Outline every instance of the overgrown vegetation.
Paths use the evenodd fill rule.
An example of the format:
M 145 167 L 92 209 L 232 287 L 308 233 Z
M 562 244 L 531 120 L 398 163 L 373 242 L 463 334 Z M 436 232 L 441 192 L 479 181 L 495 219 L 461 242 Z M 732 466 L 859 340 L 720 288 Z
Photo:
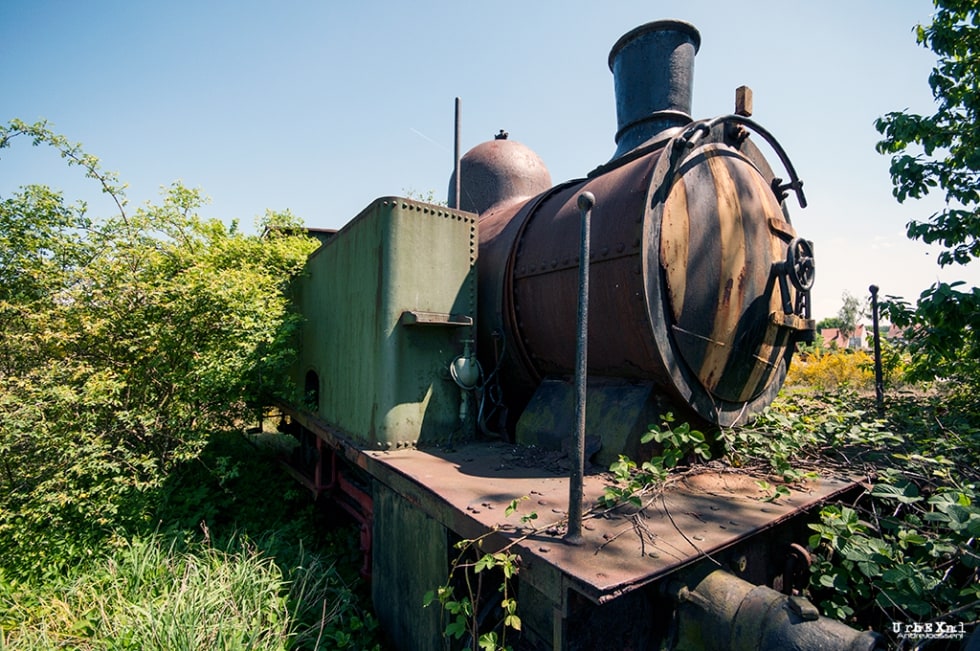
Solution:
M 941 248 L 936 260 L 940 266 L 976 264 L 980 249 L 980 130 L 976 128 L 980 114 L 980 8 L 973 0 L 934 0 L 935 11 L 929 24 L 916 26 L 915 40 L 938 56 L 928 81 L 935 103 L 935 113 L 926 116 L 903 111 L 890 112 L 874 123 L 882 138 L 876 149 L 889 157 L 894 196 L 900 203 L 940 192 L 943 206 L 927 217 L 907 223 L 907 236 Z M 917 378 L 951 378 L 976 390 L 980 385 L 980 288 L 966 286 L 964 282 L 937 283 L 922 292 L 913 305 L 903 298 L 892 297 L 882 305 L 892 322 L 908 329 Z
M 291 313 L 282 290 L 302 266 L 316 242 L 297 233 L 298 221 L 288 213 L 266 213 L 255 236 L 197 214 L 205 199 L 199 191 L 174 184 L 159 203 L 129 210 L 122 184 L 93 157 L 40 123 L 31 125 L 16 120 L 0 128 L 0 151 L 22 140 L 50 147 L 92 179 L 114 200 L 116 214 L 97 219 L 47 186 L 31 185 L 0 201 L 0 649 L 53 649 L 372 648 L 378 637 L 376 622 L 364 611 L 356 580 L 328 559 L 347 558 L 350 535 L 323 539 L 315 535 L 309 500 L 273 470 L 273 460 L 249 446 L 240 433 L 259 419 L 255 406 L 289 390 L 284 373 L 298 316 Z
M 295 235 L 297 222 L 289 213 L 268 213 L 258 225 L 266 237 L 244 235 L 237 227 L 197 217 L 204 196 L 178 184 L 168 189 L 161 203 L 129 211 L 122 185 L 90 155 L 41 124 L 14 121 L 0 128 L 0 151 L 20 139 L 50 147 L 92 179 L 116 202 L 117 214 L 99 220 L 44 185 L 27 186 L 0 204 L 0 649 L 372 648 L 378 645 L 378 629 L 345 569 L 359 564 L 323 561 L 350 556 L 354 534 L 328 537 L 322 547 L 306 550 L 314 518 L 306 500 L 268 470 L 269 460 L 244 450 L 239 431 L 267 393 L 288 390 L 281 380 L 295 318 L 280 291 L 300 269 L 314 242 Z M 752 427 L 720 432 L 728 462 L 767 476 L 764 499 L 780 499 L 785 483 L 804 482 L 823 465 L 847 468 L 865 477 L 868 489 L 851 503 L 826 505 L 811 526 L 810 548 L 815 557 L 808 594 L 830 616 L 896 637 L 910 623 L 972 630 L 980 616 L 980 289 L 940 282 L 922 293 L 914 305 L 897 297 L 883 303 L 891 322 L 906 328 L 910 346 L 886 348 L 887 412 L 880 420 L 869 411 L 870 360 L 864 353 L 812 348 L 803 351 L 780 398 Z M 937 0 L 934 19 L 916 30 L 916 39 L 940 57 L 929 80 L 938 108 L 931 117 L 894 112 L 876 122 L 899 202 L 942 190 L 946 205 L 928 218 L 908 223 L 908 237 L 941 245 L 940 265 L 974 263 L 980 252 L 978 106 L 980 19 L 975 1 Z M 509 583 L 518 562 L 507 549 L 483 554 L 477 541 L 463 541 L 449 581 L 431 596 L 451 616 L 446 632 L 487 649 L 507 646 L 504 638 L 481 627 L 473 575 L 502 574 L 501 631 L 521 628 Z M 650 430 L 665 452 L 641 464 L 621 458 L 600 508 L 631 501 L 712 450 L 704 433 L 669 420 Z M 850 312 L 838 324 L 848 329 Z
M 279 389 L 296 316 L 289 313 L 282 291 L 291 276 L 299 272 L 314 244 L 307 238 L 287 233 L 297 222 L 287 213 L 268 213 L 259 225 L 268 236 L 250 236 L 214 220 L 201 220 L 195 212 L 205 201 L 200 192 L 174 184 L 160 203 L 128 212 L 122 184 L 99 168 L 98 161 L 45 126 L 14 122 L 0 130 L 0 148 L 22 137 L 54 148 L 72 165 L 81 166 L 115 201 L 119 213 L 104 219 L 90 218 L 84 204 L 67 204 L 60 194 L 42 186 L 30 186 L 0 202 L 0 390 L 0 553 L 7 565 L 26 576 L 59 575 L 103 542 L 151 523 L 151 509 L 161 483 L 180 462 L 195 457 L 213 431 L 233 427 L 254 416 L 254 407 L 265 392 Z
M 641 444 L 647 444 L 654 440 L 663 447 L 660 454 L 639 463 L 622 454 L 609 468 L 614 481 L 605 487 L 603 495 L 599 501 L 600 506 L 611 510 L 621 504 L 628 503 L 636 507 L 644 507 L 642 496 L 652 488 L 663 485 L 671 474 L 680 464 L 695 460 L 704 461 L 712 458 L 711 446 L 704 433 L 684 421 L 674 425 L 675 419 L 673 413 L 667 413 L 661 425 L 651 425 L 648 432 L 641 437 Z
M 276 470 L 273 448 L 253 445 L 238 432 L 215 435 L 196 458 L 181 463 L 168 478 L 154 512 L 157 527 L 116 540 L 115 546 L 92 549 L 90 561 L 56 574 L 47 573 L 42 581 L 0 569 L 0 648 L 9 649 L 322 649 L 371 649 L 380 646 L 380 630 L 368 607 L 369 597 L 355 569 L 361 565 L 355 529 L 342 523 L 323 529 L 308 494 L 298 491 L 292 478 Z
M 872 360 L 865 352 L 812 347 L 805 349 L 790 374 L 784 393 L 752 427 L 720 432 L 729 463 L 769 475 L 777 483 L 803 482 L 824 467 L 847 468 L 865 478 L 868 488 L 854 502 L 825 505 L 811 527 L 810 548 L 815 557 L 808 592 L 826 615 L 887 634 L 893 646 L 905 646 L 904 632 L 925 633 L 924 641 L 913 646 L 943 645 L 977 626 L 980 616 L 980 398 L 980 289 L 957 282 L 936 284 L 922 292 L 914 305 L 896 296 L 882 303 L 887 318 L 906 332 L 907 344 L 885 345 L 882 362 L 890 390 L 885 418 L 872 417 L 866 392 L 873 383 Z M 941 246 L 939 265 L 970 264 L 980 257 L 980 132 L 976 127 L 980 110 L 980 8 L 974 0 L 934 0 L 936 11 L 930 23 L 916 28 L 916 41 L 935 52 L 939 60 L 928 80 L 938 107 L 930 117 L 893 111 L 876 122 L 879 153 L 890 155 L 895 197 L 901 202 L 941 190 L 945 205 L 930 217 L 908 223 L 908 237 Z M 708 456 L 709 446 L 703 433 L 669 420 L 652 428 L 644 442 L 656 440 L 665 446 L 663 454 L 641 463 L 622 457 L 610 467 L 613 481 L 600 502 L 607 509 L 627 501 L 642 508 L 644 493 L 661 488 L 671 475 Z M 834 324 L 848 334 L 856 323 L 858 302 L 845 295 L 845 306 Z M 780 499 L 780 485 L 762 481 L 762 488 L 773 488 L 765 499 Z
M 948 386 L 900 382 L 890 386 L 885 419 L 875 418 L 875 401 L 863 382 L 857 391 L 852 373 L 840 373 L 841 368 L 856 368 L 854 351 L 820 350 L 817 364 L 811 357 L 800 363 L 808 366 L 752 426 L 721 431 L 725 461 L 758 477 L 763 500 L 776 500 L 788 493 L 787 486 L 802 485 L 826 471 L 846 471 L 865 482 L 866 489 L 851 502 L 826 504 L 812 523 L 809 547 L 814 559 L 807 594 L 826 615 L 860 628 L 870 628 L 887 636 L 892 647 L 900 647 L 906 627 L 927 626 L 934 636 L 922 642 L 944 649 L 939 630 L 955 633 L 953 643 L 958 645 L 959 632 L 969 633 L 980 620 L 980 419 L 975 397 Z M 606 509 L 627 502 L 642 508 L 646 496 L 655 493 L 679 473 L 689 472 L 708 457 L 704 434 L 669 418 L 651 429 L 648 437 L 665 443 L 671 451 L 640 464 L 623 457 L 610 468 L 615 483 L 608 487 L 601 503 Z
M 860 469 L 868 476 L 869 488 L 855 503 L 825 506 L 809 543 L 819 559 L 813 568 L 812 594 L 827 614 L 892 634 L 903 632 L 908 624 L 926 622 L 933 632 L 971 630 L 980 618 L 980 503 L 980 392 L 980 289 L 956 282 L 938 283 L 923 291 L 914 304 L 894 296 L 882 304 L 887 318 L 904 329 L 908 344 L 904 349 L 886 348 L 883 364 L 892 377 L 885 420 L 869 418 L 866 401 L 845 390 L 866 388 L 865 364 L 858 354 L 807 352 L 793 383 L 818 389 L 822 394 L 791 393 L 771 413 L 794 422 L 810 421 L 821 455 Z M 941 247 L 937 260 L 941 266 L 974 264 L 980 253 L 980 164 L 977 120 L 980 109 L 980 7 L 973 1 L 934 0 L 935 11 L 929 23 L 915 27 L 916 42 L 936 53 L 937 62 L 928 80 L 936 105 L 932 116 L 893 111 L 876 122 L 879 152 L 890 156 L 894 195 L 900 203 L 939 191 L 944 201 L 939 211 L 908 223 L 907 236 Z M 839 419 L 827 420 L 833 400 L 848 406 Z M 906 383 L 905 392 L 896 392 L 897 379 Z
M 824 393 L 833 393 L 841 390 L 870 391 L 874 390 L 874 361 L 872 355 L 866 350 L 858 348 L 847 348 L 825 347 L 819 337 L 815 344 L 800 346 L 787 375 L 784 386 L 786 390 L 817 391 Z M 908 377 L 911 357 L 903 345 L 881 338 L 881 350 L 883 381 L 894 389 L 910 383 Z
M 948 392 L 893 393 L 885 420 L 874 419 L 872 400 L 847 391 L 834 395 L 791 393 L 785 395 L 755 427 L 775 438 L 791 431 L 800 444 L 795 463 L 829 462 L 866 476 L 869 488 L 853 503 L 826 505 L 808 543 L 818 559 L 812 568 L 811 595 L 826 615 L 889 634 L 895 624 L 934 622 L 961 623 L 970 630 L 980 617 L 980 553 L 976 540 L 980 527 L 978 499 L 980 448 L 980 419 L 974 410 L 950 401 Z M 768 448 L 763 438 L 757 452 L 765 454 Z
M 503 651 L 511 648 L 507 644 L 508 631 L 521 632 L 522 623 L 518 613 L 513 582 L 518 573 L 519 556 L 510 550 L 527 537 L 520 537 L 494 552 L 483 551 L 483 542 L 496 532 L 492 531 L 478 538 L 460 540 L 454 547 L 459 552 L 452 562 L 446 582 L 424 596 L 423 605 L 427 607 L 436 604 L 440 606 L 443 634 L 446 639 L 463 640 L 464 648 L 485 651 Z M 518 500 L 514 500 L 507 510 L 507 517 L 517 509 Z M 526 522 L 537 517 L 533 514 L 522 518 Z
M 980 503 L 980 397 L 980 288 L 969 288 L 963 282 L 937 283 L 922 292 L 914 304 L 895 296 L 883 303 L 883 310 L 891 322 L 905 329 L 908 355 L 904 378 L 913 390 L 890 397 L 886 420 L 875 422 L 875 432 L 855 432 L 852 427 L 827 431 L 826 446 L 852 466 L 861 467 L 869 476 L 870 490 L 853 504 L 826 506 L 809 542 L 820 560 L 814 567 L 812 592 L 828 615 L 898 634 L 910 623 L 928 622 L 930 632 L 973 629 L 980 618 Z M 973 0 L 934 0 L 935 11 L 929 23 L 915 27 L 915 40 L 938 56 L 928 80 L 935 102 L 935 113 L 926 116 L 898 110 L 881 117 L 874 126 L 882 137 L 876 150 L 890 157 L 894 197 L 901 202 L 940 192 L 944 203 L 934 214 L 907 223 L 907 237 L 939 246 L 939 266 L 975 264 L 980 254 L 980 134 L 976 127 L 980 107 L 980 6 Z M 851 423 L 872 421 L 859 408 Z

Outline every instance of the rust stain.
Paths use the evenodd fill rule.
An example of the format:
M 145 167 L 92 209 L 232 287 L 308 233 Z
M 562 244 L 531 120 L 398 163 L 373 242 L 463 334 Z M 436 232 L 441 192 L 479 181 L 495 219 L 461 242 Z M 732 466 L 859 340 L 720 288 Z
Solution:
M 757 497 L 761 491 L 758 483 L 758 479 L 747 474 L 733 472 L 727 473 L 709 472 L 686 476 L 680 483 L 685 488 L 696 493 L 703 493 L 711 495 L 737 495 L 753 497 Z
M 722 296 L 721 303 L 724 306 L 730 306 L 734 281 L 732 278 L 728 278 L 725 283 Z
M 759 258 L 755 263 L 759 270 L 768 270 L 774 262 L 785 259 L 786 245 L 783 240 L 786 235 L 795 233 L 794 229 L 787 221 L 771 190 L 762 175 L 752 169 L 740 179 L 757 199 L 759 213 L 754 217 L 767 227 L 757 230 L 767 238 L 767 243 L 759 242 L 755 255 Z M 767 322 L 765 334 L 758 343 L 758 347 L 752 354 L 756 361 L 738 397 L 742 401 L 748 401 L 763 391 L 773 378 L 774 360 L 779 357 L 780 349 L 785 346 L 785 337 L 781 337 L 780 328 Z M 782 310 L 781 295 L 776 291 L 770 291 L 768 298 L 769 312 Z M 745 300 L 750 301 L 757 297 L 751 296 Z
M 667 288 L 674 320 L 678 321 L 683 313 L 689 258 L 690 235 L 689 230 L 689 215 L 685 182 L 681 179 L 674 184 L 664 205 L 661 227 L 661 264 L 665 271 Z
M 747 260 L 742 209 L 738 197 L 738 183 L 741 177 L 733 174 L 734 169 L 725 161 L 729 157 L 709 154 L 705 160 L 714 184 L 714 195 L 716 201 L 720 259 L 719 297 L 710 339 L 724 345 L 708 347 L 698 374 L 707 390 L 714 391 L 728 361 L 734 336 L 743 306 L 741 295 L 732 296 L 735 279 L 744 273 Z

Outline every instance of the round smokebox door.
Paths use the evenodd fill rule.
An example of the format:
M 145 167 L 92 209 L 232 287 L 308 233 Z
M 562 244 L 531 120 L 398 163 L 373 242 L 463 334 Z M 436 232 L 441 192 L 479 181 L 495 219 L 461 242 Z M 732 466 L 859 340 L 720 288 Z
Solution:
M 766 388 L 791 343 L 788 331 L 770 323 L 769 313 L 781 307 L 773 264 L 786 258 L 786 245 L 771 225 L 777 223 L 786 224 L 779 202 L 758 169 L 736 150 L 722 144 L 709 144 L 695 150 L 675 167 L 675 173 L 664 205 L 661 226 L 660 256 L 669 307 L 670 331 L 674 349 L 705 389 L 716 398 L 736 402 L 750 401 Z

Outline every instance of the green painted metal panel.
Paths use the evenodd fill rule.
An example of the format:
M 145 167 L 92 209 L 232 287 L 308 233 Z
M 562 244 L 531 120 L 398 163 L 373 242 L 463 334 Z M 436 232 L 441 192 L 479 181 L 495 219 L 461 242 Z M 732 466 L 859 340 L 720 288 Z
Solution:
M 449 572 L 447 529 L 389 488 L 380 482 L 374 482 L 374 516 L 373 539 L 377 542 L 373 549 L 372 580 L 372 600 L 377 614 L 394 647 L 402 651 L 443 648 L 441 613 L 438 603 L 425 607 L 423 599 L 427 591 L 433 591 L 446 582 Z
M 298 364 L 293 373 L 298 386 L 310 386 L 306 380 L 315 372 L 318 414 L 328 423 L 369 447 L 387 449 L 461 438 L 459 414 L 460 391 L 446 371 L 454 358 L 463 352 L 463 341 L 475 339 L 477 228 L 476 215 L 400 198 L 378 198 L 312 255 L 293 293 L 306 320 L 302 330 Z M 472 419 L 462 426 L 462 439 L 472 432 Z

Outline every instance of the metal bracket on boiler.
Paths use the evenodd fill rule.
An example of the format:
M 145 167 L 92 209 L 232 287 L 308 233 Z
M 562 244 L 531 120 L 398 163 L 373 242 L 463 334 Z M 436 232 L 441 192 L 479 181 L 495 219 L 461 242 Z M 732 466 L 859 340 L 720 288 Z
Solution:
M 770 323 L 810 335 L 816 330 L 815 322 L 810 316 L 810 291 L 814 282 L 815 270 L 813 242 L 797 237 L 789 241 L 785 260 L 773 265 L 773 270 L 776 274 L 782 301 L 783 312 L 774 311 L 770 313 Z M 794 305 L 790 285 L 796 290 L 796 300 Z
M 772 148 L 784 166 L 790 180 L 784 184 L 781 179 L 773 179 L 772 190 L 781 203 L 788 190 L 793 190 L 802 209 L 808 205 L 803 190 L 803 182 L 798 176 L 787 154 L 780 144 L 770 132 L 754 121 L 742 115 L 733 114 L 720 116 L 707 121 L 696 123 L 680 136 L 680 140 L 690 149 L 694 148 L 698 140 L 710 133 L 713 128 L 719 124 L 734 125 L 750 129 L 762 137 Z
M 781 327 L 802 332 L 815 331 L 815 320 L 790 313 L 790 314 L 775 311 L 770 313 L 769 319 L 772 324 Z

